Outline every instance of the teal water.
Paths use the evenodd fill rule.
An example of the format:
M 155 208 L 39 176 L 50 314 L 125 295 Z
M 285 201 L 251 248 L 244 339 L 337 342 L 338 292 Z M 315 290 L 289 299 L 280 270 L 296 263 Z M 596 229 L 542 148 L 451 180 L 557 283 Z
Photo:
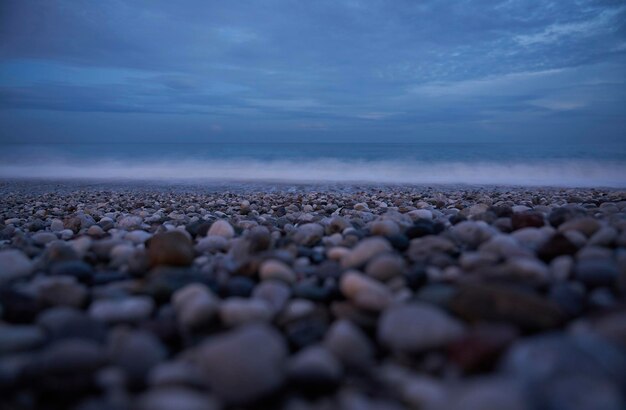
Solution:
M 315 181 L 420 184 L 475 184 L 626 187 L 626 144 L 434 144 L 387 144 L 383 143 L 337 144 L 172 144 L 64 144 L 32 145 L 24 144 L 0 145 L 0 178 L 60 178 L 180 180 L 245 181 Z

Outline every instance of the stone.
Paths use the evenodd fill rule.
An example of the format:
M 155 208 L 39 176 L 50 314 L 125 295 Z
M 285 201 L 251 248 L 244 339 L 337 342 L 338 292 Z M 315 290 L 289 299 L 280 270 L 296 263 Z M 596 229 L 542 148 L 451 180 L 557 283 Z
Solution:
M 27 277 L 32 273 L 34 266 L 31 260 L 21 251 L 14 249 L 9 249 L 0 251 L 0 284 L 14 280 Z
M 372 238 L 368 238 L 361 241 L 347 254 L 342 257 L 341 262 L 342 267 L 347 268 L 357 268 L 364 265 L 377 255 L 389 252 L 392 250 L 390 243 L 385 238 L 373 237 Z
M 381 281 L 386 281 L 398 276 L 403 276 L 406 272 L 406 264 L 402 257 L 394 254 L 382 254 L 369 261 L 365 269 L 365 273 L 369 276 Z
M 464 334 L 464 327 L 461 322 L 453 318 L 442 310 L 430 305 L 422 303 L 409 303 L 392 306 L 383 312 L 378 323 L 377 335 L 379 342 L 396 353 L 418 353 L 426 350 L 443 347 L 459 339 Z
M 371 235 L 380 236 L 391 236 L 396 235 L 401 233 L 400 228 L 397 223 L 388 219 L 380 220 L 372 222 L 370 226 L 370 231 Z
M 104 230 L 101 226 L 97 225 L 91 225 L 87 230 L 87 235 L 97 238 L 103 237 L 105 235 L 105 231 Z
M 414 222 L 412 226 L 408 227 L 405 231 L 406 236 L 410 239 L 419 238 L 424 236 L 437 234 L 439 230 L 436 224 L 432 220 L 428 219 L 421 219 Z
M 214 235 L 210 236 L 207 236 L 199 240 L 194 249 L 199 253 L 203 253 L 208 252 L 212 253 L 222 251 L 226 251 L 229 246 L 229 240 L 222 236 Z
M 101 322 L 95 320 L 82 311 L 74 308 L 65 307 L 50 308 L 41 313 L 37 319 L 37 324 L 46 331 L 46 333 L 52 341 L 57 341 L 65 339 L 85 339 L 100 343 L 104 341 L 106 334 L 106 326 Z
M 137 410 L 169 410 L 173 409 L 180 410 L 218 410 L 221 408 L 214 398 L 206 394 L 190 388 L 180 387 L 159 387 L 142 394 L 137 400 L 136 405 L 132 407 Z
M 593 287 L 606 286 L 610 287 L 615 284 L 619 275 L 619 270 L 617 264 L 611 259 L 601 258 L 587 258 L 583 259 L 579 259 L 574 266 L 574 277 L 589 287 Z
M 542 214 L 538 212 L 528 211 L 527 212 L 515 213 L 511 216 L 512 229 L 516 230 L 529 227 L 542 227 L 544 224 L 544 218 Z
M 39 246 L 44 246 L 48 243 L 49 243 L 58 239 L 56 235 L 56 234 L 49 232 L 40 232 L 33 234 L 32 239 L 35 244 Z
M 290 266 L 279 260 L 274 259 L 270 259 L 265 261 L 260 265 L 259 270 L 259 276 L 261 280 L 265 280 L 272 279 L 280 280 L 290 284 L 296 282 L 296 277 L 293 271 Z
M 519 327 L 524 330 L 546 330 L 556 327 L 562 323 L 565 317 L 561 309 L 553 302 L 530 291 L 521 290 L 515 287 L 498 284 L 467 283 L 461 285 L 448 303 L 451 311 L 465 320 L 476 322 L 486 321 L 510 323 Z
M 187 266 L 192 264 L 194 257 L 194 251 L 191 240 L 182 232 L 175 230 L 157 234 L 147 241 L 147 253 L 150 265 L 151 267 L 164 265 L 169 266 Z
M 529 398 L 533 408 L 566 409 L 581 410 L 593 408 L 612 410 L 622 409 L 625 403 L 622 393 L 626 385 L 626 353 L 603 339 L 589 335 L 578 335 L 548 334 L 520 340 L 508 352 L 501 365 L 504 372 L 521 381 L 524 388 L 532 393 Z
M 176 313 L 177 319 L 183 328 L 188 329 L 196 329 L 205 327 L 211 323 L 217 316 L 219 308 L 219 300 L 205 285 L 197 283 L 187 285 L 173 293 L 172 298 L 172 304 Z
M 64 225 L 62 220 L 58 219 L 53 219 L 51 222 L 50 226 L 50 230 L 53 232 L 59 232 L 63 230 L 64 229 Z
M 30 325 L 6 325 L 0 323 L 0 355 L 5 355 L 18 352 L 32 350 L 42 345 L 46 341 L 46 337 L 39 327 Z
M 287 377 L 291 385 L 300 390 L 310 393 L 325 393 L 336 388 L 340 381 L 343 373 L 341 365 L 327 349 L 318 345 L 314 345 L 306 348 L 300 351 L 290 358 L 287 367 Z
M 471 249 L 476 249 L 479 245 L 492 237 L 497 231 L 486 223 L 482 221 L 464 221 L 453 226 L 450 230 L 451 235 L 459 241 L 467 246 Z
M 221 321 L 227 326 L 239 326 L 247 323 L 260 322 L 266 322 L 272 319 L 273 313 L 272 309 L 265 301 L 257 299 L 248 299 L 236 297 L 231 297 L 223 301 L 219 307 L 219 313 Z
M 285 282 L 277 280 L 266 280 L 256 286 L 251 297 L 264 301 L 269 306 L 274 314 L 275 314 L 281 311 L 287 303 L 292 294 L 291 289 Z
M 559 232 L 565 232 L 570 230 L 574 230 L 583 233 L 587 238 L 592 237 L 595 232 L 600 229 L 601 226 L 599 221 L 592 217 L 582 217 L 569 220 L 558 227 Z
M 285 377 L 287 354 L 287 347 L 283 338 L 279 333 L 268 325 L 246 325 L 226 333 L 211 337 L 197 348 L 195 354 L 196 359 L 214 394 L 228 405 L 241 405 L 253 402 L 278 390 L 283 384 Z
M 133 330 L 126 328 L 116 328 L 110 333 L 107 345 L 108 352 L 112 362 L 123 370 L 128 384 L 132 387 L 140 387 L 145 385 L 147 376 L 152 368 L 165 359 L 167 352 L 165 348 L 159 340 L 151 333 L 140 330 Z
M 151 314 L 154 309 L 154 302 L 151 298 L 144 296 L 135 296 L 121 299 L 107 299 L 97 300 L 92 303 L 89 309 L 89 313 L 92 318 L 108 323 L 135 323 L 147 319 Z
M 56 276 L 68 276 L 74 278 L 79 281 L 85 283 L 90 283 L 93 275 L 93 268 L 88 263 L 78 260 L 69 260 L 67 261 L 60 261 L 53 264 L 50 270 L 50 274 Z
M 107 353 L 95 342 L 86 340 L 66 339 L 49 345 L 36 356 L 24 371 L 22 377 L 32 388 L 36 388 L 40 392 L 44 392 L 59 397 L 70 394 L 74 397 L 95 388 L 95 373 L 107 363 Z
M 566 255 L 573 255 L 578 251 L 578 247 L 569 239 L 561 233 L 556 233 L 549 238 L 545 243 L 541 245 L 537 251 L 539 258 L 547 262 L 552 260 L 559 256 Z
M 130 241 L 136 245 L 143 244 L 153 236 L 151 233 L 141 230 L 134 230 L 132 231 L 127 233 L 124 237 L 124 239 Z
M 220 236 L 226 239 L 232 239 L 235 235 L 235 230 L 229 222 L 225 220 L 219 219 L 214 222 L 209 229 L 206 236 Z
M 323 344 L 331 353 L 341 361 L 344 366 L 359 369 L 367 368 L 373 362 L 375 350 L 373 344 L 363 332 L 358 327 L 348 320 L 342 319 L 334 322 L 329 329 L 324 338 Z
M 450 360 L 459 366 L 466 373 L 483 372 L 487 372 L 493 369 L 501 355 L 518 338 L 519 333 L 515 327 L 507 324 L 480 324 L 472 327 L 459 339 L 451 343 L 448 347 L 448 353 Z
M 129 230 L 140 228 L 143 222 L 143 218 L 139 216 L 135 215 L 128 215 L 121 218 L 117 221 L 117 227 L 122 229 Z
M 513 380 L 509 380 L 502 378 L 490 377 L 492 378 L 484 378 L 461 384 L 454 389 L 447 391 L 444 400 L 439 401 L 429 408 L 429 410 L 499 410 L 503 409 L 512 410 L 530 410 L 536 408 L 529 404 L 526 398 L 524 389 Z
M 392 299 L 392 295 L 390 291 L 385 285 L 378 281 L 368 277 L 356 271 L 348 271 L 342 275 L 340 282 L 340 288 L 342 293 L 356 306 L 363 309 L 375 311 L 380 311 L 388 306 Z
M 42 304 L 50 306 L 63 306 L 81 308 L 87 300 L 88 295 L 88 291 L 85 286 L 77 282 L 74 277 L 38 277 L 30 284 L 36 294 L 38 299 Z
M 301 245 L 306 246 L 312 246 L 321 240 L 324 234 L 324 228 L 320 225 L 316 223 L 307 223 L 297 227 L 292 237 L 293 241 Z

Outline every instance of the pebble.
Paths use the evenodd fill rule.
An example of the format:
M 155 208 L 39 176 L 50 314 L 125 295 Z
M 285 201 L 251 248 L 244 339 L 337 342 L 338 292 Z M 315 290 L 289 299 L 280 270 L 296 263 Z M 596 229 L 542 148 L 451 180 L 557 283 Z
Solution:
M 240 327 L 235 330 L 210 338 L 198 347 L 196 353 L 197 360 L 213 392 L 227 404 L 239 405 L 248 403 L 273 393 L 283 385 L 286 376 L 287 354 L 287 348 L 284 340 L 278 332 L 267 325 L 254 324 Z
M 287 377 L 290 383 L 297 388 L 306 392 L 315 393 L 321 393 L 333 390 L 339 383 L 341 379 L 343 371 L 341 365 L 327 349 L 318 345 L 307 347 L 291 357 L 287 365 Z
M 53 221 L 52 219 L 50 226 L 50 230 L 53 232 L 59 232 L 63 230 L 64 229 L 64 225 L 62 220 L 58 219 L 54 219 Z
M 348 253 L 342 257 L 341 262 L 342 267 L 347 268 L 357 268 L 364 265 L 375 256 L 382 253 L 390 252 L 392 248 L 390 244 L 386 239 L 373 237 L 374 238 L 368 238 L 361 241 Z
M 135 296 L 117 300 L 113 299 L 108 300 L 97 300 L 92 303 L 89 309 L 90 316 L 97 320 L 109 323 L 134 323 L 148 318 L 154 309 L 154 303 L 152 299 L 146 296 Z
M 31 350 L 38 347 L 44 343 L 46 339 L 45 335 L 39 327 L 30 325 L 10 325 L 0 324 L 0 355 L 4 355 L 18 352 Z
M 585 258 L 577 261 L 574 267 L 574 277 L 590 287 L 607 286 L 614 286 L 619 275 L 619 270 L 617 264 L 610 259 L 602 258 Z
M 273 259 L 264 261 L 260 266 L 259 271 L 259 276 L 261 280 L 275 279 L 283 281 L 287 283 L 295 283 L 296 279 L 296 276 L 292 269 L 288 265 L 281 261 Z
M 300 245 L 306 246 L 310 246 L 314 245 L 321 240 L 324 234 L 324 228 L 320 225 L 316 223 L 307 223 L 296 228 L 296 230 L 292 237 L 293 240 Z
M 255 299 L 249 299 L 237 297 L 232 297 L 223 301 L 219 307 L 219 315 L 222 322 L 227 326 L 232 327 L 254 322 L 265 322 L 271 320 L 273 313 L 272 309 L 265 300 Z
M 356 271 L 350 271 L 343 274 L 341 278 L 340 285 L 341 292 L 356 306 L 367 310 L 378 311 L 382 310 L 388 306 L 392 299 L 392 295 L 390 291 L 385 285 L 378 281 L 368 277 Z
M 519 289 L 515 287 L 498 284 L 489 284 L 467 283 L 460 287 L 448 303 L 452 312 L 467 320 L 474 322 L 484 321 L 491 322 L 503 322 L 512 324 L 526 330 L 544 330 L 554 328 L 561 324 L 564 319 L 564 314 L 557 304 L 532 292 Z
M 194 256 L 194 250 L 191 242 L 186 235 L 179 231 L 170 231 L 157 234 L 150 239 L 147 243 L 147 253 L 150 265 L 155 266 L 167 265 L 172 266 L 188 266 L 193 262 Z
M 107 345 L 108 354 L 112 362 L 124 371 L 127 382 L 130 387 L 140 387 L 145 385 L 147 376 L 152 368 L 165 359 L 167 352 L 165 348 L 159 340 L 151 333 L 140 330 L 133 330 L 122 328 L 115 328 L 109 337 Z
M 209 229 L 206 236 L 218 236 L 222 237 L 226 239 L 232 239 L 235 235 L 235 230 L 229 222 L 225 220 L 219 219 L 214 222 Z
M 406 271 L 406 264 L 402 258 L 394 254 L 382 254 L 372 259 L 367 265 L 364 272 L 369 276 L 381 281 L 386 281 L 398 276 L 402 276 Z
M 216 400 L 210 396 L 193 389 L 181 387 L 169 387 L 153 389 L 143 394 L 138 398 L 136 406 L 132 407 L 138 410 L 168 410 L 172 409 L 181 410 L 219 410 L 220 407 Z
M 183 328 L 188 329 L 195 329 L 204 327 L 210 324 L 217 316 L 219 309 L 219 301 L 215 295 L 204 285 L 198 283 L 194 283 L 185 286 L 172 294 L 172 304 L 176 313 L 177 319 Z
M 14 280 L 26 277 L 30 275 L 34 268 L 32 261 L 21 251 L 13 249 L 9 249 L 0 251 L 0 283 L 8 282 Z
M 330 352 L 342 362 L 344 366 L 360 369 L 364 369 L 371 365 L 373 361 L 375 352 L 373 344 L 363 332 L 358 327 L 348 320 L 343 319 L 334 322 L 326 334 L 323 343 Z
M 54 241 L 58 239 L 56 234 L 49 232 L 38 232 L 38 233 L 33 234 L 32 239 L 35 244 L 40 246 L 44 246 L 48 243 Z
M 266 280 L 256 286 L 252 294 L 253 298 L 264 301 L 271 309 L 274 314 L 279 313 L 285 306 L 291 296 L 291 289 L 284 281 L 276 280 Z
M 379 341 L 394 352 L 405 353 L 417 353 L 429 349 L 442 347 L 458 339 L 463 335 L 464 327 L 460 322 L 438 308 L 422 303 L 407 303 L 393 306 L 383 312 L 378 324 L 377 335 Z
M 88 291 L 86 287 L 78 282 L 74 277 L 40 277 L 32 282 L 32 287 L 39 301 L 46 305 L 53 306 L 63 306 L 81 308 L 85 303 L 88 296 Z

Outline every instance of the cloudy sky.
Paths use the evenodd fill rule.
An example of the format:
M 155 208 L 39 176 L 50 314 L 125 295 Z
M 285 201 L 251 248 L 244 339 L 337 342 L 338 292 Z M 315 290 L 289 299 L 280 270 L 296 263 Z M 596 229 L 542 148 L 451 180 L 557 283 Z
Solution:
M 428 0 L 258 0 L 254 1 L 182 0 L 1 0 L 0 9 L 0 142 L 185 141 L 395 141 L 399 142 L 534 141 L 613 142 L 626 140 L 626 2 L 622 0 L 535 1 L 509 0 L 444 1 Z

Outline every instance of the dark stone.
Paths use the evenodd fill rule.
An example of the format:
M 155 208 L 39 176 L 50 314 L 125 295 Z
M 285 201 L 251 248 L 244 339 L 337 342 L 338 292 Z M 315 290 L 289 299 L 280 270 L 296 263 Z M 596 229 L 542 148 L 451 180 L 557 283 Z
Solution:
M 109 272 L 97 272 L 93 274 L 92 281 L 92 286 L 104 285 L 110 283 L 129 279 L 131 277 L 126 273 L 114 271 Z
M 233 276 L 228 278 L 224 285 L 220 289 L 220 294 L 224 297 L 236 296 L 237 297 L 249 297 L 251 294 L 255 286 L 255 281 L 248 277 L 244 276 Z
M 399 234 L 395 235 L 391 235 L 387 237 L 388 241 L 389 241 L 393 248 L 401 252 L 405 251 L 409 248 L 410 244 L 410 240 L 409 239 L 406 235 L 402 234 Z
M 513 230 L 516 230 L 528 227 L 542 227 L 544 224 L 544 218 L 542 214 L 537 212 L 529 211 L 528 212 L 514 213 L 511 217 L 512 226 Z
M 256 226 L 251 229 L 248 233 L 248 237 L 250 244 L 250 252 L 258 252 L 266 250 L 270 248 L 271 244 L 271 237 L 269 229 L 263 226 Z
M 2 307 L 2 320 L 11 323 L 32 323 L 35 319 L 43 307 L 39 301 L 34 297 L 28 294 L 12 289 L 5 288 L 0 290 L 0 303 Z
M 433 221 L 426 219 L 418 219 L 413 225 L 406 229 L 405 235 L 410 239 L 436 234 L 436 229 L 435 224 Z
M 561 233 L 556 233 L 549 239 L 545 243 L 541 245 L 537 251 L 539 258 L 547 262 L 548 262 L 560 255 L 574 255 L 578 250 L 577 246 L 570 241 L 566 236 Z
M 581 410 L 592 409 L 619 410 L 624 408 L 625 400 L 623 394 L 626 389 L 626 353 L 614 345 L 601 338 L 590 335 L 575 335 L 549 334 L 521 340 L 510 349 L 503 363 L 503 370 L 520 381 L 528 393 L 532 408 L 563 410 Z
M 534 293 L 514 287 L 498 284 L 466 283 L 460 285 L 458 291 L 452 298 L 449 303 L 450 310 L 467 321 L 476 322 L 501 322 L 510 323 L 526 331 L 536 331 L 545 330 L 557 327 L 563 322 L 565 315 L 557 304 Z
M 558 304 L 563 311 L 565 313 L 571 318 L 580 316 L 584 311 L 586 307 L 586 300 L 584 288 L 579 284 L 564 282 L 554 284 L 550 289 L 549 294 L 549 298 Z
M 467 220 L 467 217 L 461 214 L 462 213 L 458 213 L 454 215 L 452 215 L 449 219 L 450 223 L 453 225 L 455 225 L 461 222 L 463 222 Z
M 420 264 L 416 264 L 404 275 L 407 286 L 412 290 L 416 290 L 420 288 L 427 283 L 428 277 L 426 271 L 426 266 Z
M 205 237 L 212 223 L 202 220 L 200 220 L 189 224 L 185 226 L 186 231 L 193 237 Z
M 488 212 L 489 211 L 493 213 L 499 218 L 505 217 L 509 217 L 514 214 L 513 213 L 512 207 L 505 205 L 495 205 L 497 206 L 492 206 L 488 208 Z
M 71 276 L 75 278 L 80 282 L 88 284 L 91 283 L 93 276 L 93 268 L 88 264 L 82 261 L 76 260 L 70 261 L 65 261 L 54 263 L 49 271 L 53 275 L 60 275 Z
M 331 295 L 331 290 L 325 287 L 318 285 L 310 283 L 304 282 L 296 284 L 293 288 L 293 293 L 295 297 L 307 299 L 319 302 L 323 302 L 329 300 Z
M 194 257 L 194 251 L 192 242 L 184 233 L 174 230 L 161 233 L 155 235 L 146 242 L 149 263 L 151 267 L 164 265 L 171 266 L 188 266 L 192 264 Z
M 37 320 L 38 324 L 46 331 L 51 341 L 54 342 L 66 339 L 85 339 L 100 343 L 104 342 L 106 335 L 106 326 L 101 322 L 93 319 L 83 312 L 75 309 L 62 307 L 49 309 L 40 314 Z
M 53 344 L 41 352 L 24 370 L 23 378 L 25 384 L 45 395 L 57 399 L 67 400 L 94 390 L 95 386 L 95 373 L 106 364 L 106 354 L 102 347 L 92 341 L 71 339 L 66 339 Z
M 448 352 L 449 358 L 466 372 L 469 373 L 490 371 L 494 367 L 502 353 L 516 340 L 518 333 L 515 327 L 503 324 L 501 325 L 494 325 L 484 324 L 472 328 L 468 331 L 459 339 L 451 343 L 448 347 Z
M 139 388 L 145 385 L 146 377 L 149 371 L 166 357 L 166 350 L 159 340 L 149 332 L 124 329 L 120 329 L 111 335 L 108 346 L 111 360 L 124 371 L 129 387 L 134 388 Z
M 557 227 L 569 220 L 576 217 L 585 215 L 585 211 L 577 207 L 567 206 L 554 209 L 548 216 L 548 221 L 553 227 Z
M 328 327 L 327 318 L 319 313 L 317 313 L 310 316 L 288 323 L 284 327 L 284 334 L 291 345 L 298 350 L 320 341 L 324 336 Z
M 146 283 L 144 287 L 144 292 L 153 297 L 157 303 L 166 303 L 174 292 L 188 284 L 199 282 L 213 288 L 215 286 L 206 275 L 191 269 L 183 268 L 167 267 L 163 266 L 152 270 L 149 275 Z
M 613 260 L 602 259 L 598 258 L 586 258 L 578 261 L 574 267 L 574 277 L 579 280 L 589 287 L 599 287 L 603 286 L 612 287 L 616 282 L 619 275 L 619 269 Z

